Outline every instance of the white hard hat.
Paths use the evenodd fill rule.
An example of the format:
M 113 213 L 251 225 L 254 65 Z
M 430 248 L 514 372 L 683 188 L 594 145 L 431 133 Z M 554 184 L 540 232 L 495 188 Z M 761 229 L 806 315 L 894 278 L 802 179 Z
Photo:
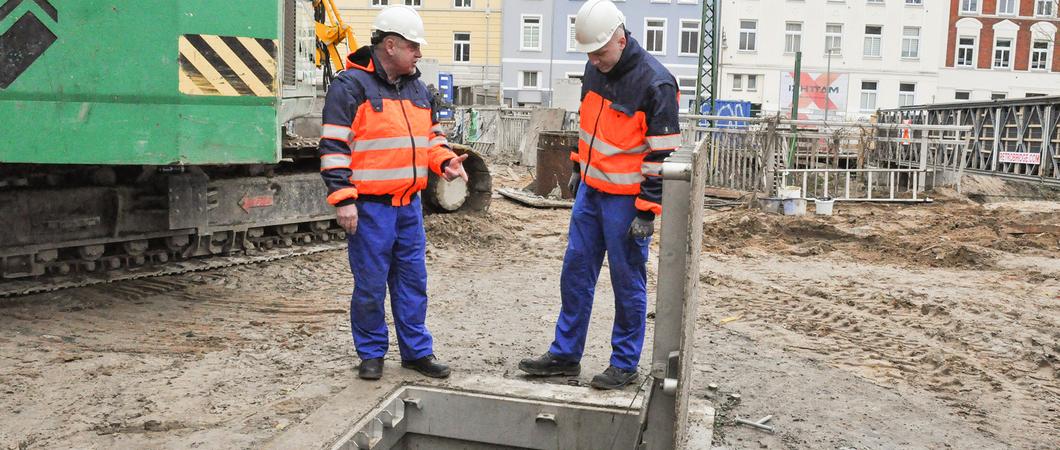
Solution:
M 599 49 L 609 42 L 617 28 L 625 23 L 625 17 L 613 2 L 606 0 L 590 0 L 579 9 L 575 21 L 575 47 L 580 52 L 590 53 Z
M 410 41 L 415 42 L 421 45 L 426 45 L 425 35 L 423 22 L 416 10 L 411 7 L 404 5 L 395 5 L 384 8 L 376 17 L 371 28 L 373 31 L 395 33 Z

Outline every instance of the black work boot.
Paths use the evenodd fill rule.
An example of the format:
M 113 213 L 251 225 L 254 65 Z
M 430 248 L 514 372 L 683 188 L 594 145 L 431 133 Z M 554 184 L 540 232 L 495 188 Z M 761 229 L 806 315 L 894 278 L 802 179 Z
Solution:
M 362 360 L 359 366 L 358 373 L 359 378 L 367 380 L 377 380 L 381 378 L 383 370 L 384 362 L 383 358 L 374 358 L 372 359 Z
M 541 357 L 531 359 L 529 358 L 521 360 L 519 364 L 519 369 L 531 375 L 538 376 L 577 376 L 580 372 L 580 363 L 576 361 L 572 361 L 559 358 L 549 352 L 545 352 Z
M 637 371 L 626 371 L 618 368 L 612 365 L 607 368 L 604 372 L 593 377 L 589 385 L 595 388 L 608 390 L 620 388 L 630 383 L 636 379 L 637 375 Z
M 412 369 L 426 376 L 434 378 L 447 378 L 450 374 L 450 369 L 447 365 L 436 362 L 436 358 L 433 354 L 418 359 L 409 361 L 403 360 L 400 365 L 404 368 Z

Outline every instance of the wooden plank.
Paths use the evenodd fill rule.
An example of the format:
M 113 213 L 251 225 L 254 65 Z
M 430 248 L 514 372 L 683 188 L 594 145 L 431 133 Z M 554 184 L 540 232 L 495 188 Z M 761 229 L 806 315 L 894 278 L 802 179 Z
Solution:
M 497 193 L 509 199 L 525 205 L 537 208 L 573 208 L 573 201 L 563 200 L 557 200 L 547 199 L 525 191 L 506 188 L 497 189 Z
M 707 196 L 725 199 L 739 199 L 748 196 L 751 192 L 717 187 L 706 187 L 703 193 Z
M 1034 224 L 1010 224 L 1002 231 L 1007 234 L 1051 234 L 1060 236 L 1060 225 L 1052 225 L 1042 224 L 1038 225 Z

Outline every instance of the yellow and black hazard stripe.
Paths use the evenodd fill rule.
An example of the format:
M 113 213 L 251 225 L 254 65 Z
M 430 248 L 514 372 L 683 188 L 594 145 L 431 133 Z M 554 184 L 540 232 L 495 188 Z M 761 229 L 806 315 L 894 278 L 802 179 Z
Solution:
M 277 47 L 275 40 L 255 38 L 198 34 L 186 34 L 179 37 L 179 84 L 180 92 L 191 95 L 234 96 L 258 96 L 262 97 L 275 96 L 277 87 L 276 76 L 277 65 L 276 60 Z

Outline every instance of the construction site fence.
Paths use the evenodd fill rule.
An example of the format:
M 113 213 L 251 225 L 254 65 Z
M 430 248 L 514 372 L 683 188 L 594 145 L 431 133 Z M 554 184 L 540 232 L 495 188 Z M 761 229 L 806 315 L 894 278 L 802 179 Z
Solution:
M 757 193 L 770 197 L 778 196 L 783 188 L 797 187 L 802 198 L 828 198 L 844 201 L 926 201 L 923 191 L 941 185 L 956 186 L 960 179 L 962 158 L 966 157 L 968 127 L 948 126 L 898 125 L 863 122 L 844 122 L 809 120 L 792 120 L 775 117 L 741 119 L 718 116 L 687 116 L 683 127 L 684 140 L 709 139 L 710 162 L 707 182 L 709 186 Z
M 778 117 L 741 118 L 701 115 L 680 115 L 682 148 L 692 149 L 702 140 L 707 140 L 708 164 L 706 184 L 712 187 L 776 196 L 782 186 L 800 186 L 803 198 L 831 197 L 838 200 L 901 201 L 923 201 L 922 191 L 940 185 L 956 186 L 969 158 L 968 150 L 970 126 L 791 120 Z M 450 124 L 450 139 L 470 145 L 479 153 L 521 160 L 518 153 L 524 139 L 529 138 L 533 108 L 482 107 L 457 110 Z M 577 131 L 578 117 L 576 112 L 567 112 L 560 129 Z

